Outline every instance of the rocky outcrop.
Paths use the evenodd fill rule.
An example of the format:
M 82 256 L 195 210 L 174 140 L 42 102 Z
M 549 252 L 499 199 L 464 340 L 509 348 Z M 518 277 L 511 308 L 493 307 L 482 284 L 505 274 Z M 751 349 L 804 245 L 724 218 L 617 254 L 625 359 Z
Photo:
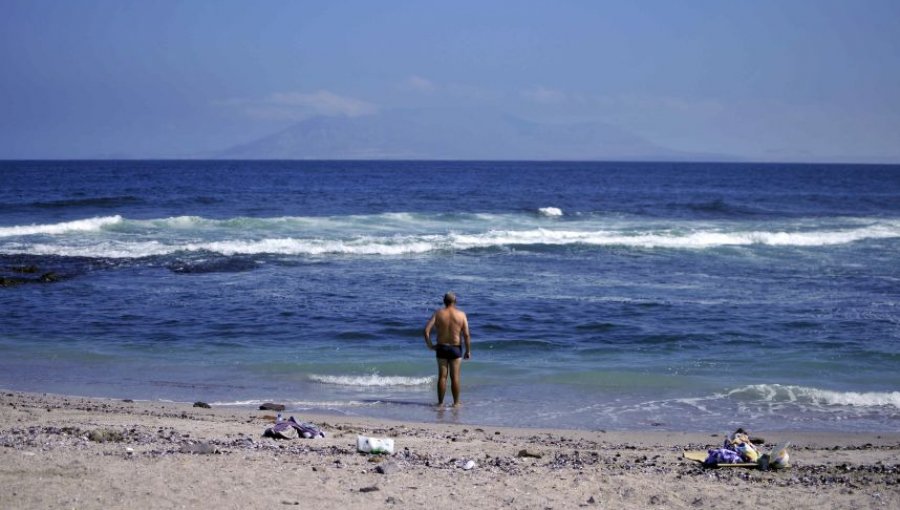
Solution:
M 35 265 L 28 265 L 26 266 L 18 266 L 8 267 L 0 269 L 0 287 L 15 287 L 23 284 L 36 283 L 52 283 L 57 282 L 63 279 L 58 273 L 51 271 L 43 271 Z M 26 275 L 35 275 L 39 273 L 39 276 L 23 276 Z

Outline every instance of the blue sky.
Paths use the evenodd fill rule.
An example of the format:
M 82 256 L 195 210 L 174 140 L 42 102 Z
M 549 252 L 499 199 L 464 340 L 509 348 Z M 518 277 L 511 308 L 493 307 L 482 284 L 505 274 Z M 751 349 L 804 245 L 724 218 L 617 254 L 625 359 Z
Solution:
M 733 1 L 434 2 L 422 1 L 188 1 L 0 0 L 0 158 L 131 157 L 188 157 L 209 153 L 272 133 L 313 115 L 348 116 L 374 115 L 393 108 L 471 108 L 497 111 L 540 122 L 598 121 L 616 126 L 672 150 L 729 155 L 756 161 L 900 161 L 900 1 L 831 1 L 825 0 Z

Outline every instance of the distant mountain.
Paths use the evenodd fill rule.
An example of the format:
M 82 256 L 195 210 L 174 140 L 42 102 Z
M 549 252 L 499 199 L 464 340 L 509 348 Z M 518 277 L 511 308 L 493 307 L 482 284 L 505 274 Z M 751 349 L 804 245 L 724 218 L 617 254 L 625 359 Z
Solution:
M 229 148 L 216 155 L 222 158 L 249 159 L 441 159 L 566 160 L 694 160 L 724 159 L 669 150 L 623 130 L 603 123 L 549 124 L 533 122 L 506 115 L 472 111 L 391 110 L 372 115 L 356 117 L 315 117 L 300 122 L 280 132 L 254 141 Z

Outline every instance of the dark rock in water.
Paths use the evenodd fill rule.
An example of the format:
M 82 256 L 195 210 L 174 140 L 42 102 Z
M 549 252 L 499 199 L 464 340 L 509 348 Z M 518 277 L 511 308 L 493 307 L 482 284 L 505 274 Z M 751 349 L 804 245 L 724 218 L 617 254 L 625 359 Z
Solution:
M 167 266 L 172 272 L 182 274 L 228 273 L 234 273 L 250 271 L 258 268 L 259 264 L 253 258 L 239 257 L 222 257 L 213 259 L 180 261 Z
M 268 403 L 264 403 L 259 406 L 259 410 L 278 411 L 284 411 L 286 407 L 282 404 Z
M 51 283 L 61 281 L 62 277 L 54 272 L 46 272 L 36 278 L 31 278 L 0 276 L 0 287 L 10 287 L 28 283 Z M 35 266 L 28 266 L 26 267 L 20 267 L 8 268 L 12 273 L 28 274 L 36 273 L 39 269 Z
M 214 446 L 206 442 L 199 442 L 201 443 L 183 445 L 179 450 L 180 453 L 206 455 L 219 453 L 219 450 Z
M 210 405 L 206 403 L 201 401 L 198 401 L 193 404 L 193 407 L 209 409 L 212 407 Z
M 124 403 L 134 403 L 134 400 L 130 399 L 125 399 L 121 401 Z
M 39 277 L 39 281 L 43 283 L 48 283 L 57 282 L 61 280 L 60 276 L 53 272 L 48 272 L 43 274 Z

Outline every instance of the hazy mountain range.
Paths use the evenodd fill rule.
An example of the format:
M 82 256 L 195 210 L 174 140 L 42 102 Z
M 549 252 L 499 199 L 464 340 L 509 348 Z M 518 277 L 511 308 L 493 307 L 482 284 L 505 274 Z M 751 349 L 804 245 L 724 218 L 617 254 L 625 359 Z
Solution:
M 353 117 L 315 117 L 304 120 L 277 133 L 226 149 L 213 156 L 221 158 L 250 159 L 431 159 L 574 160 L 658 160 L 677 161 L 728 160 L 735 159 L 717 155 L 686 153 L 659 146 L 641 137 L 610 125 L 598 122 L 555 124 L 533 122 L 507 115 L 476 111 L 389 110 L 369 115 Z

